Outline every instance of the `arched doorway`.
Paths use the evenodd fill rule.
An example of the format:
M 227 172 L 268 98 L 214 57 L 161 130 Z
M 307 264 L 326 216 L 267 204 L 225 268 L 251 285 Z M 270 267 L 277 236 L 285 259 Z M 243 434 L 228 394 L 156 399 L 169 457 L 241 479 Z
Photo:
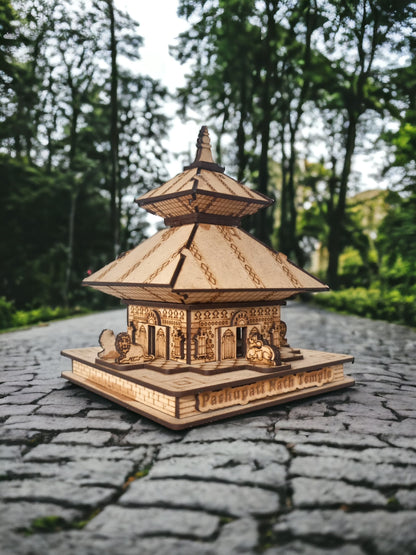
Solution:
M 155 326 L 149 324 L 148 329 L 148 354 L 153 356 L 155 355 L 156 347 L 156 339 Z
M 156 357 L 165 358 L 166 358 L 166 337 L 164 331 L 160 328 L 159 328 L 157 333 L 156 342 Z
M 228 328 L 224 333 L 222 337 L 222 359 L 234 359 L 236 355 L 235 338 L 233 332 Z
M 247 328 L 246 326 L 236 327 L 236 354 L 237 358 L 245 358 L 247 349 L 246 347 L 247 343 Z

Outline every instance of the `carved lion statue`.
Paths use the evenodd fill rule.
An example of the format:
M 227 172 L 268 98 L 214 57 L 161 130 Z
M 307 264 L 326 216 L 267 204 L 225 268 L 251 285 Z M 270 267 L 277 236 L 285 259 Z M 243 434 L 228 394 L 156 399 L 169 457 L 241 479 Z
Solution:
M 132 344 L 130 336 L 127 332 L 121 332 L 116 336 L 115 343 L 116 349 L 119 355 L 116 361 L 119 364 L 127 364 L 144 360 L 145 356 L 144 350 L 141 345 L 136 345 Z

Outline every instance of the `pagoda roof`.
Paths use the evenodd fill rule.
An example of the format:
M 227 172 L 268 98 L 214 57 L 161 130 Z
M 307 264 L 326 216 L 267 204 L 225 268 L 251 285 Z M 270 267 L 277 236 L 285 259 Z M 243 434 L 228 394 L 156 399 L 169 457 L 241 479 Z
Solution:
M 327 286 L 289 261 L 285 255 L 269 248 L 241 229 L 235 226 L 194 223 L 164 229 L 85 279 L 83 284 L 128 301 L 178 302 L 187 304 L 202 303 L 217 303 L 245 301 L 273 301 L 286 299 L 299 292 L 328 290 Z
M 199 222 L 237 225 L 242 217 L 253 214 L 259 210 L 272 204 L 273 200 L 258 192 L 253 190 L 225 174 L 224 169 L 213 161 L 208 130 L 204 125 L 199 133 L 196 157 L 192 164 L 184 168 L 184 171 L 157 188 L 146 193 L 136 200 L 139 206 L 156 215 L 163 217 L 167 225 L 180 225 L 186 223 Z

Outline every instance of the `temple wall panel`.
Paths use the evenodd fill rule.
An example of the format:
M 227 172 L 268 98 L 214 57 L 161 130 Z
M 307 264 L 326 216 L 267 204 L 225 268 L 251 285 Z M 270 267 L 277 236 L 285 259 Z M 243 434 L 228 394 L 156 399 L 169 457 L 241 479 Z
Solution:
M 204 360 L 223 360 L 235 358 L 237 354 L 237 327 L 242 327 L 246 329 L 246 335 L 247 341 L 251 332 L 263 335 L 264 339 L 275 345 L 279 344 L 279 333 L 270 334 L 271 328 L 278 329 L 280 322 L 280 304 L 275 306 L 241 307 L 191 310 L 192 360 L 203 359 L 198 348 L 199 337 L 203 336 L 204 349 L 211 356 L 206 356 Z
M 178 399 L 179 405 L 179 410 L 180 418 L 185 418 L 183 417 L 189 416 L 198 412 L 196 409 L 196 400 L 195 395 L 188 395 L 190 396 L 185 396 Z

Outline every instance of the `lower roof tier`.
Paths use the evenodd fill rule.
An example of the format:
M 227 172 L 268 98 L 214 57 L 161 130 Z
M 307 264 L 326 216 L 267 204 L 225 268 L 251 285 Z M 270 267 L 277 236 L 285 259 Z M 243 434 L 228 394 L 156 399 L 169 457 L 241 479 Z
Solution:
M 82 283 L 124 300 L 183 303 L 190 304 L 199 303 L 284 300 L 299 292 L 328 290 L 327 286 L 289 261 L 286 256 L 269 248 L 238 227 L 198 223 L 164 229 L 85 279 Z
M 308 291 L 306 289 L 292 290 L 288 291 L 264 290 L 249 291 L 245 290 L 227 290 L 229 291 L 198 290 L 190 292 L 172 291 L 168 287 L 158 286 L 152 288 L 148 287 L 110 285 L 106 286 L 97 286 L 93 285 L 94 288 L 104 293 L 117 297 L 126 301 L 135 301 L 169 303 L 179 303 L 188 305 L 210 303 L 220 304 L 225 303 L 229 303 L 238 304 L 242 302 L 251 302 L 280 301 L 285 300 L 299 293 Z M 328 288 L 322 288 L 321 291 L 326 291 Z

